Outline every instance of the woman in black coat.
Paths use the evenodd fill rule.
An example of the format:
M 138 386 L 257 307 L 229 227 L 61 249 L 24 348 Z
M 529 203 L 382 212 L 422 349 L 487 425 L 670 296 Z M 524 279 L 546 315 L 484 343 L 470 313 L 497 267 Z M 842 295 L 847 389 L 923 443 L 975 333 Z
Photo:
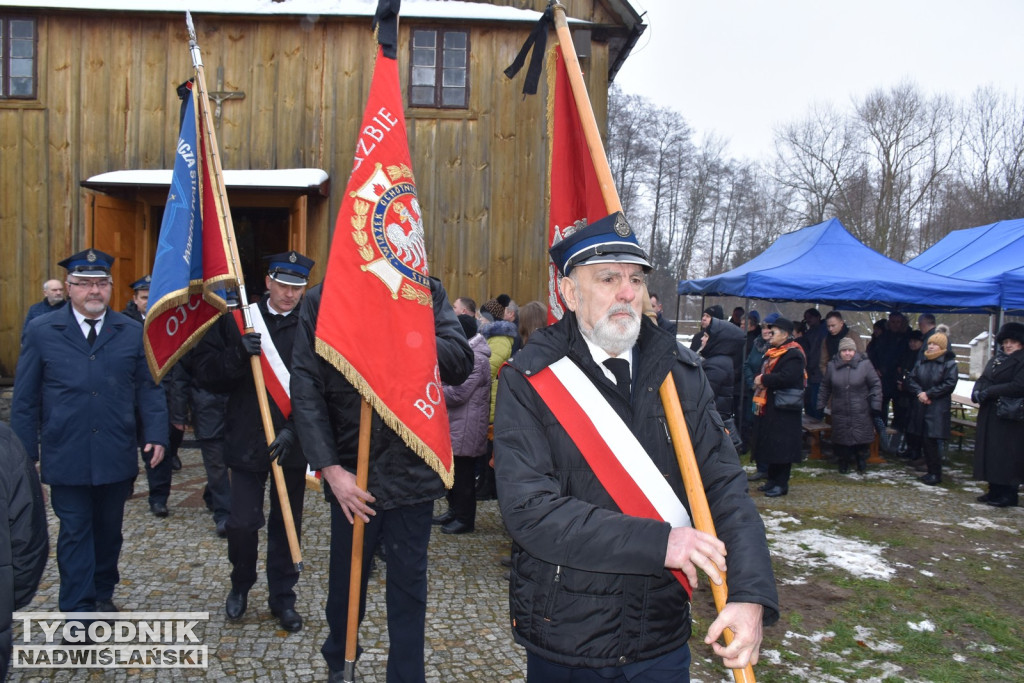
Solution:
M 792 336 L 794 324 L 786 318 L 778 318 L 769 325 L 772 332 L 761 373 L 754 378 L 754 410 L 758 418 L 754 447 L 754 456 L 759 464 L 763 463 L 768 466 L 766 483 L 761 488 L 767 497 L 776 497 L 788 494 L 791 465 L 801 460 L 802 420 L 802 409 L 780 410 L 776 407 L 775 396 L 778 391 L 784 389 L 803 389 L 806 384 L 806 359 L 802 349 Z
M 955 353 L 947 349 L 948 344 L 946 336 L 941 333 L 934 333 L 929 337 L 923 358 L 908 376 L 906 383 L 914 397 L 907 433 L 920 436 L 928 473 L 918 479 L 929 486 L 941 483 L 941 455 L 939 451 L 939 442 L 949 439 L 951 422 L 951 396 L 957 383 L 958 375 Z
M 988 482 L 989 491 L 977 499 L 995 507 L 1018 506 L 1018 486 L 1024 479 L 1024 422 L 1001 418 L 997 414 L 998 397 L 1024 397 L 1024 324 L 1012 322 L 1004 324 L 996 338 L 999 347 L 975 385 L 972 399 L 979 404 L 977 435 L 974 454 L 974 479 Z

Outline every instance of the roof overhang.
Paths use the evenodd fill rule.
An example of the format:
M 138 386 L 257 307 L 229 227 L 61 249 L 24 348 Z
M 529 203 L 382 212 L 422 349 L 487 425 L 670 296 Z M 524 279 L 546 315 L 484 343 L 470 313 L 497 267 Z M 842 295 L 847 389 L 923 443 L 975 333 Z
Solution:
M 325 170 L 313 168 L 254 170 L 225 170 L 223 174 L 226 188 L 235 189 L 286 192 L 325 196 L 329 196 L 329 176 Z M 102 191 L 121 191 L 131 188 L 170 188 L 172 176 L 172 170 L 120 170 L 92 176 L 80 183 L 82 187 Z

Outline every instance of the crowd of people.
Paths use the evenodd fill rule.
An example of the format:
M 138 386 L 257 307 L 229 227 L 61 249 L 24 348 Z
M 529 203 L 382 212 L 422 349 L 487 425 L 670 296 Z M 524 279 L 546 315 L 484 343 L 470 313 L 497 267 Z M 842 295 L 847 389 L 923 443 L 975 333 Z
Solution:
M 269 607 L 282 629 L 297 633 L 304 625 L 296 606 L 299 575 L 289 551 L 289 524 L 300 540 L 307 468 L 320 471 L 332 522 L 326 612 L 329 631 L 320 649 L 334 680 L 343 680 L 355 518 L 364 521 L 360 618 L 375 550 L 387 565 L 388 680 L 423 680 L 428 544 L 433 523 L 445 534 L 474 533 L 478 499 L 496 498 L 511 541 L 509 574 L 512 635 L 526 649 L 529 680 L 652 680 L 690 664 L 688 605 L 699 569 L 718 584 L 728 556 L 730 602 L 710 627 L 707 641 L 729 667 L 756 663 L 763 627 L 778 620 L 778 604 L 763 526 L 746 489 L 751 480 L 768 499 L 788 495 L 792 465 L 802 460 L 803 420 L 828 418 L 839 473 L 866 472 L 868 447 L 875 438 L 923 469 L 922 483 L 942 483 L 942 444 L 950 438 L 951 397 L 959 375 L 947 332 L 930 313 L 919 316 L 916 331 L 899 311 L 876 323 L 867 346 L 838 311 L 805 310 L 802 321 L 735 308 L 728 320 L 721 306 L 709 305 L 687 350 L 654 293 L 644 311 L 649 260 L 620 213 L 571 233 L 551 249 L 567 314 L 552 326 L 542 301 L 519 306 L 505 293 L 478 303 L 467 295 L 450 302 L 441 282 L 430 278 L 438 363 L 455 456 L 452 488 L 377 417 L 371 431 L 369 485 L 361 489 L 354 479 L 361 395 L 315 348 L 321 287 L 306 288 L 315 262 L 295 250 L 267 256 L 266 293 L 248 307 L 256 331 L 245 333 L 241 311 L 221 318 L 158 386 L 150 377 L 142 342 L 150 277 L 133 282 L 130 301 L 121 314 L 110 309 L 113 257 L 91 248 L 62 260 L 66 278 L 44 282 L 44 299 L 31 307 L 24 327 L 12 408 L 12 432 L 0 431 L 12 544 L 22 553 L 13 585 L 0 585 L 7 622 L 0 624 L 0 680 L 10 645 L 10 612 L 31 600 L 46 560 L 48 541 L 37 469 L 60 525 L 57 537 L 60 611 L 114 613 L 124 507 L 143 462 L 152 515 L 165 518 L 182 435 L 192 429 L 208 476 L 204 497 L 232 567 L 224 611 L 230 622 L 243 620 L 258 571 L 260 530 L 267 526 L 265 556 Z M 998 331 L 998 349 L 973 389 L 979 412 L 973 476 L 989 485 L 978 501 L 999 507 L 1017 505 L 1024 462 L 1024 324 L 1009 322 Z M 725 511 L 717 538 L 695 529 L 657 389 L 667 374 L 675 379 L 712 516 Z M 286 399 L 268 391 L 272 439 L 265 433 L 251 367 L 257 361 L 291 389 Z M 750 452 L 757 471 L 745 475 L 738 456 Z M 716 642 L 726 626 L 735 634 L 730 646 Z M 433 517 L 434 501 L 443 496 L 448 509 Z

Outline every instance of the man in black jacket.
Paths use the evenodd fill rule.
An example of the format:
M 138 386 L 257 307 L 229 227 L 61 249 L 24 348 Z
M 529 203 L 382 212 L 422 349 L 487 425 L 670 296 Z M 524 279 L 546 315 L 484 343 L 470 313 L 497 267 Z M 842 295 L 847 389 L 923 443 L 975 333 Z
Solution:
M 263 503 L 267 478 L 274 458 L 281 464 L 296 533 L 301 536 L 306 464 L 291 418 L 287 397 L 273 390 L 274 381 L 287 386 L 302 299 L 314 261 L 303 255 L 292 251 L 266 257 L 270 264 L 265 282 L 268 292 L 250 311 L 255 329 L 266 331 L 242 334 L 239 323 L 241 311 L 222 317 L 209 331 L 194 352 L 192 364 L 197 381 L 210 391 L 228 393 L 224 459 L 230 471 L 230 514 L 226 526 L 232 585 L 224 607 L 229 620 L 240 620 L 247 608 L 247 594 L 256 581 L 259 531 L 267 523 L 267 571 L 269 608 L 284 630 L 294 632 L 302 629 L 302 618 L 295 609 L 298 572 L 292 561 L 275 479 L 271 478 L 269 522 L 264 519 Z M 276 440 L 268 447 L 254 384 L 250 356 L 265 355 L 264 371 Z
M 697 358 L 640 313 L 649 262 L 621 213 L 611 215 L 566 238 L 550 250 L 561 275 L 560 290 L 569 312 L 558 323 L 538 332 L 500 376 L 494 432 L 499 501 L 503 519 L 513 539 L 510 603 L 514 639 L 527 649 L 527 678 L 532 681 L 606 680 L 629 681 L 681 680 L 689 666 L 689 593 L 696 584 L 698 567 L 719 584 L 728 549 L 729 602 L 708 630 L 706 641 L 730 668 L 757 662 L 763 626 L 778 619 L 777 595 L 762 521 L 746 490 L 746 478 L 714 404 L 714 397 Z M 719 538 L 694 530 L 690 524 L 682 478 L 668 435 L 658 389 L 669 372 L 674 378 Z M 715 642 L 727 626 L 736 636 L 727 648 Z
M 364 612 L 370 560 L 379 541 L 384 546 L 387 569 L 387 614 L 390 645 L 387 667 L 387 681 L 423 681 L 427 587 L 427 548 L 430 536 L 433 502 L 445 494 L 445 486 L 438 474 L 374 413 L 370 444 L 368 492 L 357 488 L 355 475 L 362 396 L 336 368 L 317 354 L 314 346 L 322 286 L 311 288 L 300 317 L 300 327 L 296 335 L 291 381 L 295 425 L 302 440 L 310 466 L 320 470 L 331 509 L 331 539 L 329 584 L 325 613 L 330 629 L 321 651 L 330 669 L 330 681 L 343 681 L 354 517 L 358 516 L 366 523 L 364 535 L 360 619 Z M 463 383 L 473 369 L 473 353 L 440 281 L 430 278 L 440 381 L 454 386 Z
M 0 526 L 0 681 L 6 680 L 12 649 L 12 613 L 28 605 L 36 592 L 47 560 L 49 548 L 46 518 L 40 482 L 34 466 L 29 460 L 22 444 L 6 423 L 0 423 L 0 518 L 3 522 Z

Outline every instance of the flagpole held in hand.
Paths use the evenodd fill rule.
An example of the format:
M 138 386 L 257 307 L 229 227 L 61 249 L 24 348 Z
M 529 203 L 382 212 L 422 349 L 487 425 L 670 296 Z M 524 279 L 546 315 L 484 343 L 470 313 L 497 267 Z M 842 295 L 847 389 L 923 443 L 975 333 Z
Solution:
M 365 522 L 358 514 L 353 516 L 353 527 L 348 612 L 347 618 L 345 660 L 342 679 L 346 683 L 355 683 L 355 663 L 357 650 L 360 598 L 361 592 Z M 357 459 L 356 484 L 358 488 L 365 491 L 368 485 L 368 466 L 371 428 L 373 411 L 370 403 L 363 398 L 361 406 Z
M 614 213 L 622 209 L 600 135 L 566 19 L 564 6 L 553 1 L 553 21 L 585 138 L 589 149 L 607 212 Z M 660 392 L 692 515 L 694 527 L 698 530 L 715 536 L 715 530 L 689 433 L 686 427 L 673 376 L 669 374 L 660 388 Z M 728 591 L 724 571 L 721 585 L 710 584 L 717 609 L 720 613 L 727 603 Z M 748 664 L 744 669 L 731 669 L 737 683 L 755 683 L 753 668 Z M 731 629 L 725 629 L 723 636 L 726 643 L 731 643 L 734 637 Z M 649 298 L 645 291 L 644 300 L 645 311 L 650 308 Z
M 244 319 L 244 335 L 254 331 L 244 283 L 243 270 L 238 266 L 239 260 L 233 226 L 223 181 L 223 175 L 212 117 L 210 113 L 203 64 L 190 12 L 186 12 L 190 51 L 196 73 L 195 83 L 196 89 L 195 103 L 201 113 L 204 135 L 203 148 L 211 163 L 212 197 L 228 243 L 230 256 L 236 272 L 240 302 Z M 282 468 L 275 458 L 270 464 L 278 494 L 283 520 L 292 560 L 297 571 L 303 571 L 303 561 Z M 259 356 L 250 356 L 251 367 L 267 445 L 272 444 L 276 437 Z

